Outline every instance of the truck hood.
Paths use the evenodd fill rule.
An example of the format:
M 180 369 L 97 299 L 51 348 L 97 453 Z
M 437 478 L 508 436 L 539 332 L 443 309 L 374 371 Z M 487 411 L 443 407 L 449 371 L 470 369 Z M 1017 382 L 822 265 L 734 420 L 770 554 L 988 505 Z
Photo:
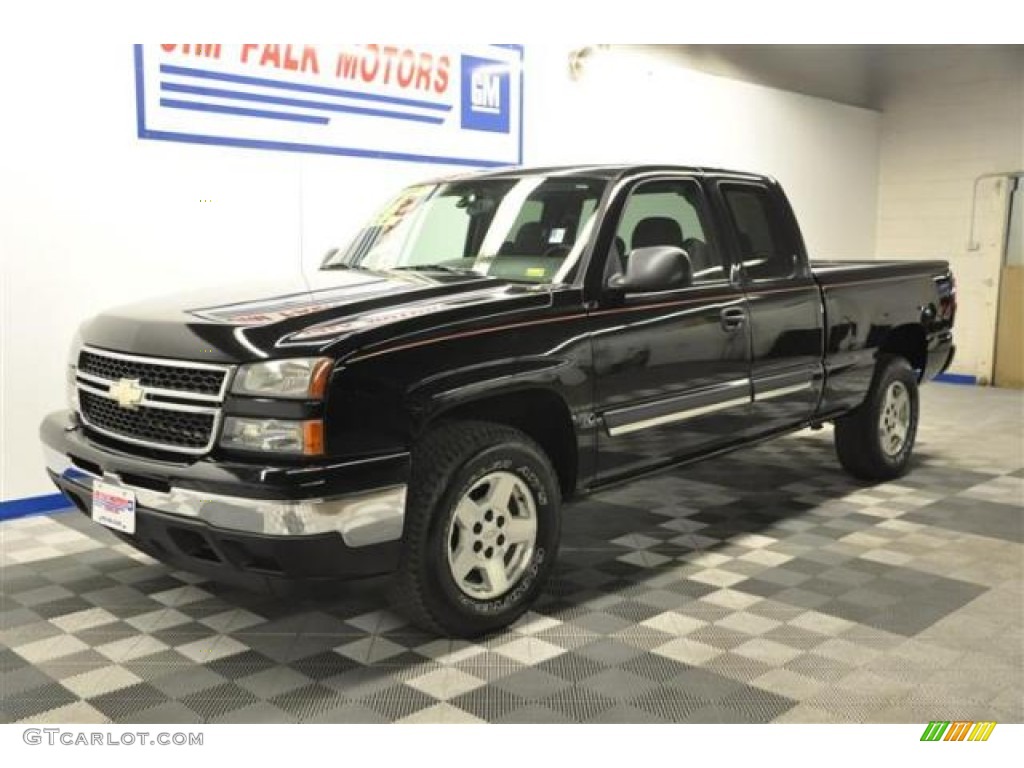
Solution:
M 213 362 L 247 362 L 271 357 L 331 354 L 342 356 L 381 336 L 392 339 L 480 316 L 549 305 L 551 292 L 543 288 L 479 276 L 430 273 L 340 270 L 316 272 L 306 281 L 298 277 L 269 282 L 193 291 L 150 299 L 104 311 L 83 326 L 81 333 L 84 343 L 108 350 L 149 356 Z

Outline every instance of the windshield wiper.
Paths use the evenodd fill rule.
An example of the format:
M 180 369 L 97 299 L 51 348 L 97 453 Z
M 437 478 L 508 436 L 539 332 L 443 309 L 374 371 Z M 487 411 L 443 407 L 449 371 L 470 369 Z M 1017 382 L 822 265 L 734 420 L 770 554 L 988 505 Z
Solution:
M 418 264 L 416 265 L 408 265 L 392 267 L 392 271 L 408 271 L 425 272 L 436 271 L 454 274 L 484 276 L 479 273 L 469 268 L 462 268 L 439 264 Z

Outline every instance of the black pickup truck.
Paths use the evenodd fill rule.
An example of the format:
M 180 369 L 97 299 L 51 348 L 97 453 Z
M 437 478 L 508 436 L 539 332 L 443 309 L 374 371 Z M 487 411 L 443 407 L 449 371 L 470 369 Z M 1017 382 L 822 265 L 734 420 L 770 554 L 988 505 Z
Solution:
M 856 477 L 882 481 L 906 472 L 918 422 L 918 384 L 944 370 L 952 358 L 955 282 L 945 261 L 809 263 L 795 217 L 778 183 L 763 176 L 699 168 L 590 166 L 508 170 L 426 183 L 405 189 L 344 248 L 329 252 L 318 273 L 293 285 L 236 286 L 113 309 L 82 325 L 66 371 L 70 407 L 47 417 L 40 428 L 51 478 L 76 506 L 152 557 L 216 578 L 268 587 L 392 573 L 396 601 L 421 625 L 452 635 L 476 636 L 508 624 L 522 614 L 541 590 L 556 557 L 562 502 L 640 475 L 832 420 L 839 460 Z

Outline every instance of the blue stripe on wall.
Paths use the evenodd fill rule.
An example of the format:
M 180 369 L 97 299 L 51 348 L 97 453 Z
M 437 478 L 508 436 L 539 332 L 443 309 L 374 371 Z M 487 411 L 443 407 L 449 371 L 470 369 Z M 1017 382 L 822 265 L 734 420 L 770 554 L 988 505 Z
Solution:
M 317 109 L 345 113 L 439 124 L 445 121 L 443 117 L 433 116 L 325 102 L 291 98 L 264 94 L 257 94 L 227 89 L 201 87 L 161 81 L 161 90 L 172 92 L 231 99 L 253 101 L 261 103 L 304 108 Z
M 183 100 L 161 98 L 159 104 L 163 107 L 233 115 L 240 116 L 320 124 L 327 124 L 330 119 L 320 116 L 253 109 Z
M 65 509 L 71 506 L 70 502 L 62 493 L 31 497 L 0 502 L 0 521 L 12 519 L 48 512 Z
M 234 74 L 196 68 L 165 64 L 161 64 L 159 70 L 163 74 L 189 76 L 239 84 L 274 88 L 376 102 L 409 107 L 431 109 L 447 112 L 452 109 L 452 105 L 442 102 L 436 102 L 375 94 L 349 90 Z
M 976 377 L 972 375 L 949 373 L 948 372 L 937 375 L 934 380 L 938 382 L 966 385 L 975 385 L 977 381 Z

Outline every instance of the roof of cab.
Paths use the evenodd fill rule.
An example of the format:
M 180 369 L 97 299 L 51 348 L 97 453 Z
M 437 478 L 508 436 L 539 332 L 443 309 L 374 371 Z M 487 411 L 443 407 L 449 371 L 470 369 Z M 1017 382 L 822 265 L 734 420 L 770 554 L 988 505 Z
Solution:
M 698 166 L 684 166 L 665 164 L 586 164 L 581 165 L 547 166 L 511 166 L 478 172 L 461 174 L 435 179 L 434 182 L 450 182 L 474 179 L 488 179 L 515 178 L 535 175 L 600 179 L 610 181 L 625 177 L 651 173 L 663 172 L 711 175 L 750 180 L 772 181 L 769 177 L 753 173 Z

